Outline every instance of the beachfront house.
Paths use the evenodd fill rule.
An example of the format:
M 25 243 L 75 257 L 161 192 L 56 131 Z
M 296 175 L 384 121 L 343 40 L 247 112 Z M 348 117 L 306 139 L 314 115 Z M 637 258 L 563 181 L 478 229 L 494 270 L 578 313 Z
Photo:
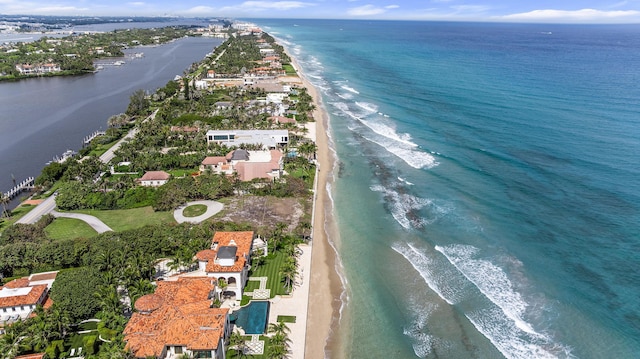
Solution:
M 38 305 L 45 305 L 48 299 L 48 294 L 52 284 L 58 272 L 48 272 L 44 273 L 33 274 L 30 276 L 12 280 L 0 288 L 0 334 L 4 333 L 3 327 L 19 320 L 23 320 L 27 318 L 31 315 Z
M 289 134 L 287 130 L 211 130 L 206 133 L 206 138 L 208 143 L 217 143 L 232 146 L 239 146 L 244 144 L 261 145 L 266 149 L 273 149 L 287 145 L 289 141 Z
M 230 232 L 217 231 L 214 235 L 210 249 L 203 250 L 197 253 L 196 257 L 198 261 L 199 270 L 204 271 L 208 277 L 216 278 L 226 285 L 222 292 L 223 297 L 241 299 L 243 294 L 243 289 L 247 282 L 250 263 L 250 254 L 252 249 L 254 238 L 254 231 Z
M 274 180 L 281 177 L 284 172 L 283 155 L 280 150 L 273 150 L 251 151 L 241 149 L 237 149 L 230 152 L 225 156 L 214 156 L 206 157 L 201 163 L 200 172 L 208 171 L 218 174 L 231 175 L 236 172 L 240 181 L 250 181 L 254 179 L 259 178 Z
M 159 281 L 155 292 L 141 297 L 134 304 L 135 311 L 123 331 L 126 348 L 137 358 L 145 358 L 176 359 L 185 357 L 225 359 L 225 342 L 231 333 L 228 308 L 217 308 L 215 304 L 216 296 L 216 279 L 207 277 L 179 277 L 174 280 Z

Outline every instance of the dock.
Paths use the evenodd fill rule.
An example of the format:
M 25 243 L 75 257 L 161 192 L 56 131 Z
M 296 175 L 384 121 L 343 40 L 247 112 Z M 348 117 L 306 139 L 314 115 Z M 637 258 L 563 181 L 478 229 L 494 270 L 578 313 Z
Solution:
M 105 135 L 107 133 L 104 131 L 95 131 L 95 132 L 83 138 L 83 147 L 89 145 L 92 140 L 97 137 Z
M 24 191 L 30 189 L 32 189 L 35 181 L 35 177 L 29 177 L 23 181 L 7 192 L 3 194 L 10 199 L 14 198 Z

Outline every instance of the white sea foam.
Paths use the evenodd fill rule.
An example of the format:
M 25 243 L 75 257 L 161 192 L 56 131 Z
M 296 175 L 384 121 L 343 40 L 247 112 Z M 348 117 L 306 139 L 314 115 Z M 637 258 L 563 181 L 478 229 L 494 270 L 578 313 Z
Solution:
M 399 144 L 399 142 L 391 140 L 387 137 L 377 136 L 376 137 L 370 136 L 364 136 L 364 138 L 383 147 L 388 151 L 401 159 L 410 166 L 417 169 L 424 168 L 431 168 L 436 166 L 439 164 L 434 157 L 429 154 L 405 145 Z
M 469 280 L 473 282 L 484 295 L 504 311 L 506 316 L 513 320 L 517 327 L 526 332 L 532 334 L 536 334 L 535 330 L 527 322 L 522 319 L 528 306 L 519 293 L 515 291 L 511 282 L 504 271 L 499 267 L 487 260 L 480 260 L 472 258 L 477 255 L 478 249 L 472 246 L 466 245 L 450 245 L 452 246 L 441 247 L 437 246 L 435 249 L 444 254 L 450 262 L 464 274 Z
M 414 185 L 414 184 L 400 177 L 397 177 L 398 180 L 406 184 L 411 186 Z
M 432 200 L 417 197 L 409 194 L 401 194 L 387 187 L 379 185 L 369 187 L 373 191 L 383 193 L 386 199 L 392 215 L 399 224 L 406 229 L 419 228 L 431 223 L 424 218 L 419 217 L 415 218 L 408 218 L 412 211 L 416 211 L 432 204 Z
M 413 320 L 412 320 L 411 324 L 403 329 L 403 334 L 412 339 L 412 347 L 416 355 L 421 358 L 427 357 L 431 352 L 436 338 L 426 333 L 426 327 L 428 318 L 434 309 L 435 305 L 430 303 L 425 303 L 418 297 L 414 296 L 410 296 L 409 301 L 408 308 L 412 313 Z
M 360 92 L 355 89 L 351 87 L 346 85 L 342 85 L 341 88 L 352 93 L 356 94 L 360 94 Z
M 468 245 L 451 245 L 447 246 L 436 246 L 435 249 L 441 253 L 470 281 L 476 286 L 481 293 L 496 306 L 464 314 L 484 336 L 485 335 L 507 358 L 543 358 L 570 357 L 570 350 L 562 345 L 553 342 L 552 338 L 545 334 L 537 331 L 524 319 L 528 305 L 520 293 L 516 292 L 512 283 L 505 272 L 499 267 L 488 260 L 476 258 L 479 252 L 478 248 Z
M 416 168 L 431 168 L 439 164 L 432 155 L 426 152 L 417 149 L 418 145 L 412 142 L 410 134 L 398 134 L 394 128 L 389 124 L 384 123 L 382 119 L 366 120 L 363 118 L 366 114 L 360 116 L 351 111 L 348 104 L 343 102 L 332 102 L 331 104 L 348 116 L 369 128 L 376 136 L 366 135 L 362 136 L 369 141 L 378 144 L 401 159 L 410 166 Z M 365 104 L 358 107 L 363 108 L 368 106 Z M 372 113 L 376 111 L 369 111 Z
M 433 255 L 429 256 L 426 249 L 420 248 L 411 243 L 396 242 L 390 247 L 395 251 L 403 256 L 419 274 L 431 290 L 432 290 L 443 300 L 452 306 L 463 299 L 464 291 L 466 286 L 464 278 L 455 270 L 442 265 Z
M 365 110 L 370 113 L 376 113 L 378 109 L 378 106 L 374 104 L 365 102 L 355 102 L 356 105 L 361 108 Z
M 350 93 L 337 93 L 336 95 L 341 98 L 345 100 L 348 100 L 353 99 L 353 95 Z

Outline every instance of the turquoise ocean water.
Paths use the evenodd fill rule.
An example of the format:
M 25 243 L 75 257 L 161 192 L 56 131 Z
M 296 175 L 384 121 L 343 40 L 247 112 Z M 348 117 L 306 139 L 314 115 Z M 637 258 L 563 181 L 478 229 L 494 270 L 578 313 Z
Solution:
M 341 344 L 327 352 L 327 357 L 370 358 L 637 358 L 640 352 L 640 56 L 640 26 L 601 26 L 302 20 L 254 20 L 279 39 L 298 60 L 311 82 L 320 89 L 330 118 L 331 140 L 339 159 L 330 188 L 340 237 L 333 238 L 343 267 L 346 289 L 339 327 L 333 335 Z

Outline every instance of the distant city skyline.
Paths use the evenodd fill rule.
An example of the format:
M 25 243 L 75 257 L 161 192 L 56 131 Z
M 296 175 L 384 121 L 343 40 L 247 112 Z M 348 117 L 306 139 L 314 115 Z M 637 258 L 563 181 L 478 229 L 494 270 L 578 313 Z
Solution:
M 521 22 L 556 23 L 640 23 L 640 0 L 570 0 L 561 2 L 548 0 L 533 1 L 487 0 L 301 0 L 288 0 L 278 1 L 256 0 L 241 1 L 235 0 L 185 0 L 181 1 L 167 0 L 138 1 L 116 0 L 77 0 L 73 1 L 57 0 L 0 0 L 0 14 L 11 15 L 123 16 L 172 16 L 201 17 L 266 18 L 298 18 L 420 20 Z

